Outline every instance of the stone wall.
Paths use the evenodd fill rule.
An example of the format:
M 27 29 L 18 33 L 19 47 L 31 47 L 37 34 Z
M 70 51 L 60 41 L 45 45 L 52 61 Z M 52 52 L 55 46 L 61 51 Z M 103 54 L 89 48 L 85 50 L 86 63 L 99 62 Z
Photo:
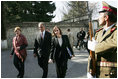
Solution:
M 24 22 L 26 23 L 18 23 L 10 24 L 6 25 L 11 27 L 12 28 L 8 28 L 7 31 L 7 38 L 8 48 L 11 48 L 12 46 L 12 39 L 15 35 L 13 31 L 14 31 L 14 27 L 19 26 L 20 26 L 22 30 L 22 34 L 27 38 L 28 44 L 28 48 L 33 48 L 34 42 L 35 37 L 37 32 L 38 32 L 38 27 L 37 29 L 38 23 L 39 22 L 26 22 L 28 23 Z M 67 29 L 70 28 L 72 33 L 73 33 L 74 39 L 75 39 L 75 43 L 74 43 L 75 45 L 77 41 L 76 34 L 77 36 L 77 32 L 79 32 L 81 27 L 83 27 L 86 32 L 88 29 L 88 27 L 85 27 L 83 24 L 79 23 L 54 23 L 48 22 L 47 21 L 46 26 L 50 31 L 52 34 L 52 28 L 56 25 L 60 27 L 63 33 L 63 34 L 67 34 Z
M 6 44 L 8 44 L 7 41 L 8 40 L 1 40 L 1 49 L 7 49 L 8 47 L 8 45 Z

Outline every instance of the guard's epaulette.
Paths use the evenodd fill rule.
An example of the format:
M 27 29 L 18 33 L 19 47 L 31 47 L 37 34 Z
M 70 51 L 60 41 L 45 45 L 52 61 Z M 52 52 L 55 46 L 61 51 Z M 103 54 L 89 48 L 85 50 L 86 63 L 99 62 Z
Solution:
M 100 28 L 100 29 L 95 32 L 98 32 L 104 28 Z

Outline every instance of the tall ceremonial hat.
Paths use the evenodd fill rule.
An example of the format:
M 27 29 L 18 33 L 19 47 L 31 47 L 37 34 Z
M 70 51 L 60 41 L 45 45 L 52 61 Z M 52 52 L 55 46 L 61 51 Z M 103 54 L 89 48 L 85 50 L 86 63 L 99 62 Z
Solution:
M 105 12 L 109 12 L 112 13 L 117 16 L 117 8 L 114 7 L 110 5 L 103 1 L 102 2 L 102 6 L 103 4 L 102 11 L 99 11 L 99 13 Z

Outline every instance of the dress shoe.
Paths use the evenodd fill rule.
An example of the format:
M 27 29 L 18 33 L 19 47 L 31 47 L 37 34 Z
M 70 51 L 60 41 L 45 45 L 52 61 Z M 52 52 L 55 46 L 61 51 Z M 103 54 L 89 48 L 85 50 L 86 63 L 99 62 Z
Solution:
M 20 78 L 20 72 L 17 76 L 17 78 Z
M 23 74 L 22 76 L 21 74 L 19 78 L 23 78 Z

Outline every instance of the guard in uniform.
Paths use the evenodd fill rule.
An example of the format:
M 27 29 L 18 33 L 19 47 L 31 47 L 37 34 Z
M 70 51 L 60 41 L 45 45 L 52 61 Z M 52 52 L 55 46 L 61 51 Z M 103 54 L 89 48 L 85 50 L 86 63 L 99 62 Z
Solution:
M 95 40 L 89 41 L 88 44 L 88 49 L 93 50 L 91 51 L 95 51 L 96 67 L 96 77 L 99 78 L 117 78 L 117 25 L 116 27 L 117 23 L 116 24 L 117 20 L 117 8 L 113 7 L 114 6 L 109 5 L 105 2 L 102 2 L 103 6 L 102 10 L 103 8 L 103 10 L 99 12 L 100 16 L 99 14 L 99 26 L 102 26 L 102 28 L 97 31 L 95 36 Z

